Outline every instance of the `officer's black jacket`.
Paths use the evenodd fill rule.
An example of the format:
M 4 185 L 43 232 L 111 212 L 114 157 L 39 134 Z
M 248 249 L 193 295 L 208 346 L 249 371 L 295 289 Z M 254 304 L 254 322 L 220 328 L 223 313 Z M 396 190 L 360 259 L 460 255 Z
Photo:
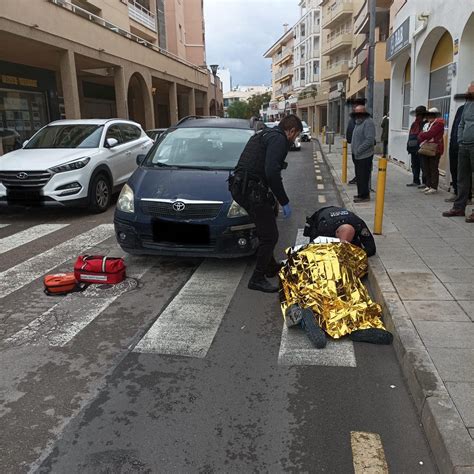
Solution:
M 355 235 L 352 244 L 356 245 L 364 249 L 369 257 L 376 253 L 376 247 L 374 238 L 364 221 L 355 214 L 343 208 L 333 206 L 329 206 L 320 209 L 307 219 L 304 234 L 312 240 L 319 236 L 335 237 L 336 231 L 338 227 L 344 224 L 349 224 L 355 228 Z
M 264 184 L 268 186 L 273 193 L 275 197 L 282 206 L 288 204 L 289 200 L 284 188 L 280 171 L 286 167 L 285 159 L 289 150 L 290 144 L 283 129 L 278 126 L 273 128 L 266 128 L 260 131 L 251 138 L 244 149 L 235 170 L 236 172 L 243 171 L 247 171 L 253 176 L 258 177 Z

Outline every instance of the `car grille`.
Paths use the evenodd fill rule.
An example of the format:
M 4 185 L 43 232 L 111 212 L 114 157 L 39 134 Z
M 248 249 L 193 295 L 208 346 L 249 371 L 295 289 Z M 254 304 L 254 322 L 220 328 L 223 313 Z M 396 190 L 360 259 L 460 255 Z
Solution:
M 148 201 L 141 201 L 141 211 L 145 214 L 156 218 L 165 217 L 179 219 L 212 219 L 217 217 L 222 207 L 223 203 L 192 203 L 186 202 L 183 210 L 179 211 L 175 210 L 172 202 Z
M 38 190 L 44 187 L 51 177 L 52 173 L 48 171 L 0 171 L 0 182 L 8 189 L 23 189 L 27 188 L 30 190 Z

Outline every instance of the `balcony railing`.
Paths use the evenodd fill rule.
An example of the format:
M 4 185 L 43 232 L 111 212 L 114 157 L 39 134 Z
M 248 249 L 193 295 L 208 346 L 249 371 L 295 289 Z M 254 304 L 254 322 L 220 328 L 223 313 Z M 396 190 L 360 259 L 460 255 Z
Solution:
M 144 7 L 139 3 L 135 0 L 128 0 L 128 7 L 129 17 L 133 20 L 143 25 L 149 29 L 155 32 L 157 31 L 156 16 L 150 11 Z
M 322 74 L 321 80 L 329 80 L 349 75 L 349 60 L 345 60 L 335 63 L 329 63 L 325 69 Z
M 345 0 L 336 0 L 325 8 L 323 15 L 322 28 L 329 28 L 338 22 L 339 20 L 344 18 L 348 15 L 352 15 L 353 11 L 353 2 Z
M 68 10 L 73 13 L 94 23 L 97 25 L 107 29 L 112 32 L 148 48 L 196 70 L 207 75 L 207 70 L 205 67 L 201 67 L 177 56 L 158 46 L 110 22 L 105 20 L 101 17 L 93 14 L 86 10 L 73 4 L 68 0 L 48 0 L 52 3 Z
M 329 37 L 326 43 L 323 47 L 322 53 L 325 55 L 336 51 L 340 49 L 348 46 L 352 46 L 353 36 L 350 31 L 345 31 L 337 35 L 333 35 Z

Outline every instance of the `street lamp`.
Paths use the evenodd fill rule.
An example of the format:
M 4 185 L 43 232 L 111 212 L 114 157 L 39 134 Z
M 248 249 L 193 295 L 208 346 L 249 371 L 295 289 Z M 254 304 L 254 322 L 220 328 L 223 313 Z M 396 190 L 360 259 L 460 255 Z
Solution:
M 212 64 L 214 65 L 210 65 L 211 70 L 214 77 L 214 91 L 215 111 L 215 115 L 217 115 L 217 92 L 216 88 L 217 84 L 216 78 L 218 69 L 220 67 L 216 64 Z

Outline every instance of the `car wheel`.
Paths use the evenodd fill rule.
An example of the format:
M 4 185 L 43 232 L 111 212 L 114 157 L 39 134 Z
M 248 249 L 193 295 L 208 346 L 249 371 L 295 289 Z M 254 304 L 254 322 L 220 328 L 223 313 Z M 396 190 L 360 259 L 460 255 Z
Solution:
M 89 206 L 92 211 L 96 213 L 100 213 L 106 211 L 110 204 L 112 195 L 112 191 L 111 186 L 107 177 L 103 174 L 99 174 L 95 176 L 90 187 L 89 198 Z

